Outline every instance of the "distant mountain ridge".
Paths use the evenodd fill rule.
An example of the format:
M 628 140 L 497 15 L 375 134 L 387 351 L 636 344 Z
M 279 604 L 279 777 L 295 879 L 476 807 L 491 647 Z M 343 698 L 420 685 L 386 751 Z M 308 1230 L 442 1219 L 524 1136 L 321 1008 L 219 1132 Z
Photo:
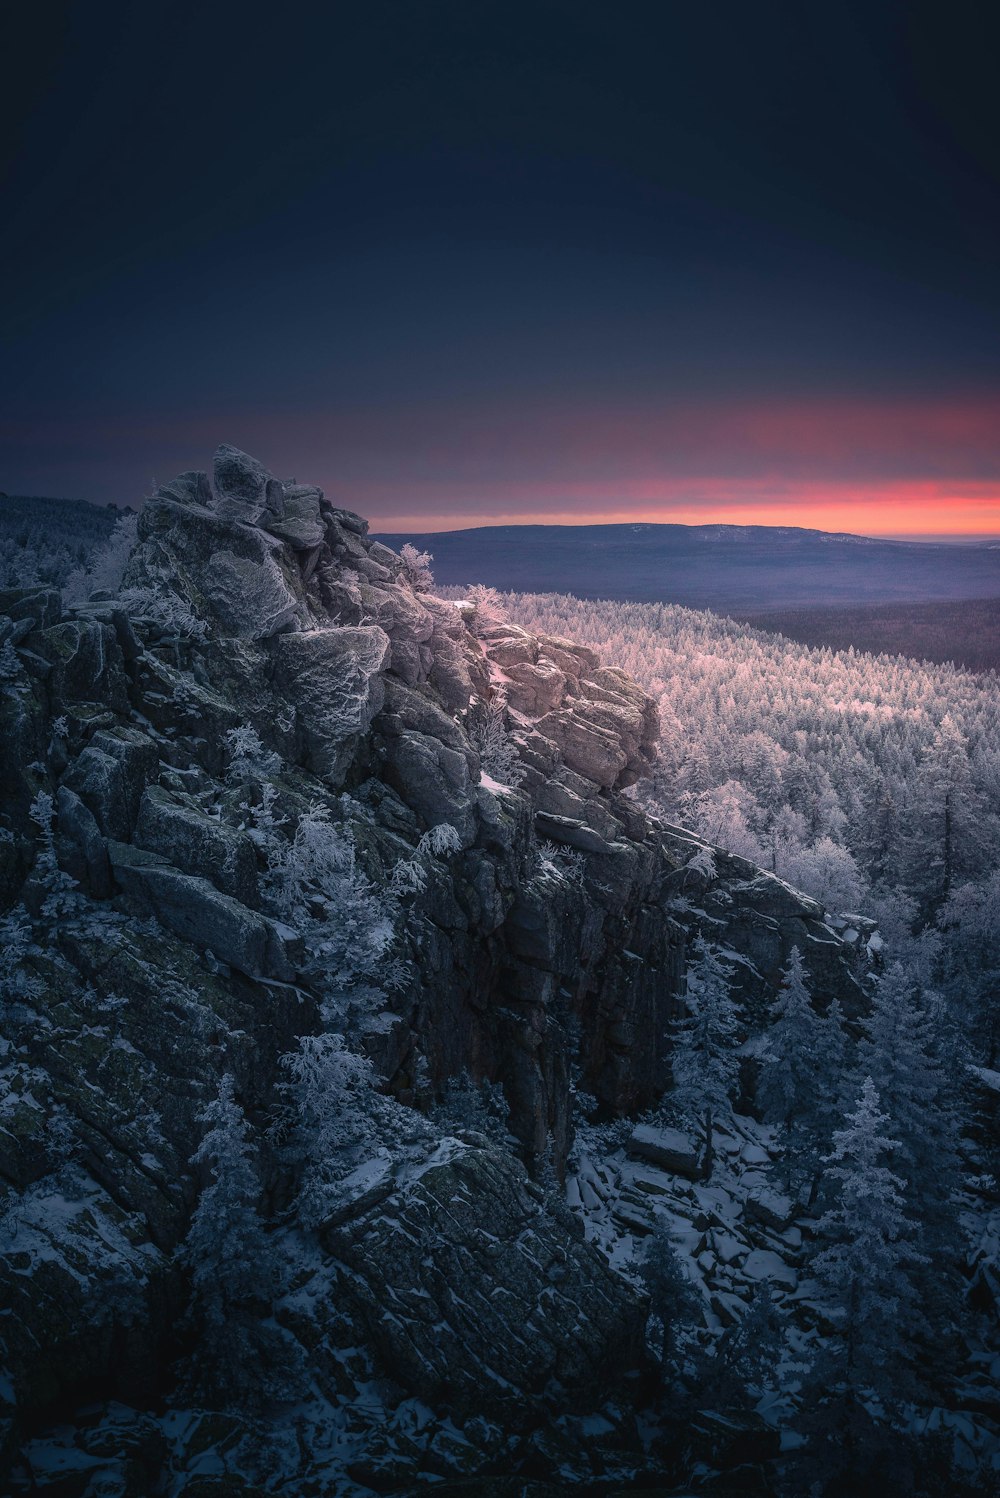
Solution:
M 966 600 L 1000 597 L 1000 549 L 995 544 L 969 545 L 891 540 L 793 527 L 621 523 L 605 525 L 510 525 L 418 534 L 386 533 L 379 538 L 394 548 L 408 542 L 433 554 L 435 578 L 444 586 L 478 582 L 517 592 L 569 592 L 583 598 L 610 598 L 641 602 L 670 602 L 726 613 L 737 610 L 759 613 L 793 607 Z

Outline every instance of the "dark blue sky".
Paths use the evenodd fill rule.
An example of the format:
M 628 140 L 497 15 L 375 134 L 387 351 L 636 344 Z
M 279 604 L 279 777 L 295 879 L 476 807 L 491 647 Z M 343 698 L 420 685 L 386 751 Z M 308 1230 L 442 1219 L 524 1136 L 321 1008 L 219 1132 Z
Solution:
M 0 489 L 129 501 L 180 467 L 204 466 L 218 440 L 250 447 L 278 472 L 312 478 L 389 528 L 417 528 L 505 518 L 748 518 L 886 531 L 1000 531 L 1000 160 L 994 6 L 911 3 L 715 3 L 367 3 L 277 7 L 257 18 L 248 6 L 95 3 L 38 8 L 9 47 L 2 259 L 4 298 Z

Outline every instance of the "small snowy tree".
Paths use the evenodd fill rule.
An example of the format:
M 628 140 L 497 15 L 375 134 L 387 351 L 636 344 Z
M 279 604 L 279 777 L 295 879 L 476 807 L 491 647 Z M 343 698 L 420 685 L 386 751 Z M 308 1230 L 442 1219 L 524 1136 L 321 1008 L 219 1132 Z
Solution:
M 472 629 L 478 635 L 489 624 L 501 622 L 507 618 L 507 610 L 502 594 L 492 587 L 480 584 L 476 584 L 465 590 L 465 597 L 473 607 Z
M 27 914 L 22 907 L 9 912 L 0 919 L 0 997 L 7 1006 L 23 1005 L 39 995 L 42 988 L 42 982 L 27 970 L 25 961 L 32 949 L 32 934 Z
M 650 1297 L 650 1331 L 655 1327 L 659 1330 L 659 1355 L 662 1380 L 678 1372 L 678 1331 L 695 1319 L 700 1309 L 698 1298 L 686 1273 L 671 1237 L 667 1219 L 657 1216 L 652 1234 L 647 1238 L 637 1266 L 637 1272 Z
M 501 686 L 496 689 L 487 703 L 481 704 L 472 716 L 469 732 L 470 739 L 480 758 L 482 771 L 501 784 L 515 788 L 523 781 L 526 771 L 519 759 L 516 747 L 510 737 L 507 724 L 507 690 Z
M 25 682 L 26 677 L 22 663 L 12 643 L 8 638 L 0 649 L 0 688 L 12 688 Z
M 39 791 L 31 803 L 29 815 L 41 832 L 41 850 L 36 858 L 34 876 L 43 890 L 41 913 L 45 918 L 59 921 L 76 915 L 81 911 L 83 901 L 75 880 L 60 868 L 56 851 L 54 827 L 55 817 L 53 798 L 48 792 Z
M 391 1109 L 392 1104 L 376 1095 L 371 1061 L 347 1048 L 342 1035 L 327 1033 L 303 1037 L 297 1050 L 281 1058 L 287 1078 L 283 1090 L 292 1110 L 292 1155 L 303 1165 L 296 1209 L 303 1224 L 311 1229 L 321 1225 L 337 1202 L 340 1182 L 359 1163 L 377 1135 L 377 1118 L 380 1102 Z
M 403 576 L 415 592 L 430 592 L 433 587 L 433 577 L 430 566 L 434 556 L 428 552 L 419 550 L 410 543 L 405 543 L 400 550 L 400 556 L 404 566 Z
M 390 893 L 397 897 L 420 892 L 426 887 L 429 868 L 433 859 L 447 857 L 462 850 L 461 838 L 456 828 L 448 823 L 440 823 L 422 835 L 411 858 L 401 860 L 394 866 L 390 883 Z
M 477 1084 L 466 1070 L 447 1081 L 441 1103 L 432 1110 L 432 1117 L 439 1126 L 474 1130 L 494 1137 L 502 1142 L 506 1140 L 509 1115 L 509 1108 L 501 1086 L 485 1079 Z
M 279 755 L 266 749 L 259 735 L 251 725 L 245 724 L 225 732 L 225 740 L 229 758 L 225 777 L 230 784 L 240 784 L 266 781 L 280 771 L 282 762 Z
M 761 1282 L 756 1287 L 742 1318 L 726 1331 L 720 1339 L 712 1362 L 711 1385 L 713 1398 L 723 1406 L 753 1406 L 775 1379 L 777 1366 L 785 1347 L 784 1329 L 767 1282 Z
M 198 1357 L 201 1376 L 225 1396 L 242 1394 L 253 1381 L 253 1369 L 258 1359 L 254 1333 L 261 1307 L 271 1299 L 276 1285 L 276 1263 L 258 1211 L 260 1187 L 255 1167 L 256 1152 L 249 1141 L 247 1120 L 235 1098 L 233 1077 L 227 1073 L 221 1080 L 217 1096 L 198 1116 L 208 1129 L 190 1162 L 209 1173 L 177 1258 L 190 1271 L 194 1312 L 204 1329 Z
M 391 899 L 378 893 L 359 865 L 352 831 L 332 824 L 328 808 L 318 803 L 299 819 L 292 842 L 274 843 L 265 890 L 274 910 L 305 937 L 308 955 L 308 971 L 322 984 L 327 1022 L 340 1014 L 351 996 L 360 1001 L 376 998 L 385 975 L 385 958 L 395 935 Z
M 738 1014 L 731 993 L 733 966 L 699 935 L 694 944 L 694 959 L 687 970 L 687 1017 L 676 1026 L 672 1064 L 675 1099 L 685 1113 L 702 1123 L 705 1143 L 702 1171 L 704 1179 L 710 1179 L 714 1162 L 714 1121 L 730 1109 L 737 1086 L 739 1065 L 737 1051 Z

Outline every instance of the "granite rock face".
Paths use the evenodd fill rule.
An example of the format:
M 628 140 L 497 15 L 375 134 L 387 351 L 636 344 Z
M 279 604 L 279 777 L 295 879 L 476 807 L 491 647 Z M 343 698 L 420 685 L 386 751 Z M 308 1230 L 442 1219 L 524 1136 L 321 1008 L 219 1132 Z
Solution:
M 579 1398 L 599 1399 L 607 1366 L 631 1367 L 638 1358 L 636 1295 L 592 1247 L 580 1242 L 578 1223 L 568 1212 L 548 1211 L 540 1189 L 481 1137 L 477 1144 L 446 1139 L 383 1200 L 372 1202 L 345 1216 L 325 1234 L 330 1250 L 354 1271 L 344 1292 L 352 1303 L 352 1320 L 412 1388 L 420 1388 L 428 1402 L 450 1401 L 460 1410 L 523 1422 L 526 1414 L 520 1390 L 531 1390 L 557 1401 L 571 1391 Z M 469 1279 L 468 1264 L 479 1261 L 486 1270 L 479 1282 Z M 438 1226 L 446 1219 L 449 1229 L 442 1240 Z
M 367 887 L 399 908 L 388 1009 L 362 1036 L 385 1093 L 424 1112 L 461 1073 L 501 1086 L 522 1160 L 562 1163 L 572 1138 L 571 1079 L 610 1115 L 634 1114 L 655 1102 L 669 1079 L 668 1021 L 678 1013 L 688 935 L 704 922 L 746 956 L 739 973 L 748 1027 L 763 1014 L 793 943 L 801 948 L 821 1002 L 857 991 L 852 955 L 812 903 L 760 871 L 719 854 L 709 877 L 696 839 L 652 822 L 624 792 L 651 766 L 657 738 L 656 707 L 627 677 L 569 641 L 534 636 L 409 587 L 402 562 L 313 487 L 280 483 L 244 453 L 220 447 L 210 477 L 190 472 L 162 488 L 144 509 L 121 595 L 62 614 L 59 596 L 32 589 L 0 594 L 0 625 L 24 669 L 0 696 L 0 900 L 30 905 L 26 978 L 1 1018 L 10 1107 L 0 1137 L 0 1211 L 15 1228 L 0 1259 L 13 1402 L 0 1407 L 11 1440 L 36 1414 L 93 1386 L 155 1395 L 164 1378 L 185 1293 L 172 1254 L 187 1229 L 198 1186 L 188 1162 L 201 1136 L 196 1117 L 228 1069 L 248 1117 L 264 1138 L 279 1095 L 279 1058 L 320 1025 L 312 953 L 267 905 L 267 837 L 285 838 L 312 807 L 350 835 Z M 324 1228 L 324 1248 L 348 1278 L 335 1286 L 373 1350 L 370 1375 L 466 1411 L 482 1400 L 512 1419 L 546 1387 L 573 1402 L 615 1382 L 633 1365 L 643 1314 L 639 1297 L 541 1196 L 514 1157 L 481 1141 L 455 1142 Z M 52 797 L 54 850 L 71 881 L 60 915 L 45 916 L 39 824 L 28 815 L 40 792 Z M 505 700 L 506 731 L 520 767 L 508 785 L 483 772 L 482 710 Z M 260 737 L 274 807 L 233 773 L 228 736 L 247 725 Z M 279 1151 L 268 1145 L 263 1164 L 267 1200 L 281 1210 L 295 1187 Z M 447 855 L 420 855 L 427 834 L 448 824 Z M 57 1196 L 67 1204 L 57 1242 L 44 1203 Z M 419 1245 L 431 1222 L 443 1238 L 431 1262 Z M 392 871 L 425 857 L 401 896 Z

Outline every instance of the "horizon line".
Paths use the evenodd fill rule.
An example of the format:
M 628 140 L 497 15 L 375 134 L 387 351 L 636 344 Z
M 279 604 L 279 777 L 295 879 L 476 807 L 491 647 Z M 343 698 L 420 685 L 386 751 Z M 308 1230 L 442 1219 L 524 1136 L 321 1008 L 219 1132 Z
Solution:
M 822 527 L 747 521 L 655 521 L 626 519 L 591 521 L 567 520 L 486 520 L 474 525 L 452 525 L 436 523 L 417 525 L 411 523 L 394 525 L 369 520 L 369 533 L 376 536 L 397 535 L 429 536 L 465 533 L 483 530 L 581 529 L 627 528 L 636 530 L 673 527 L 691 530 L 711 528 L 741 530 L 749 529 L 790 531 L 876 541 L 894 541 L 909 544 L 942 544 L 971 546 L 1000 544 L 1000 532 L 867 532 L 826 529 Z

